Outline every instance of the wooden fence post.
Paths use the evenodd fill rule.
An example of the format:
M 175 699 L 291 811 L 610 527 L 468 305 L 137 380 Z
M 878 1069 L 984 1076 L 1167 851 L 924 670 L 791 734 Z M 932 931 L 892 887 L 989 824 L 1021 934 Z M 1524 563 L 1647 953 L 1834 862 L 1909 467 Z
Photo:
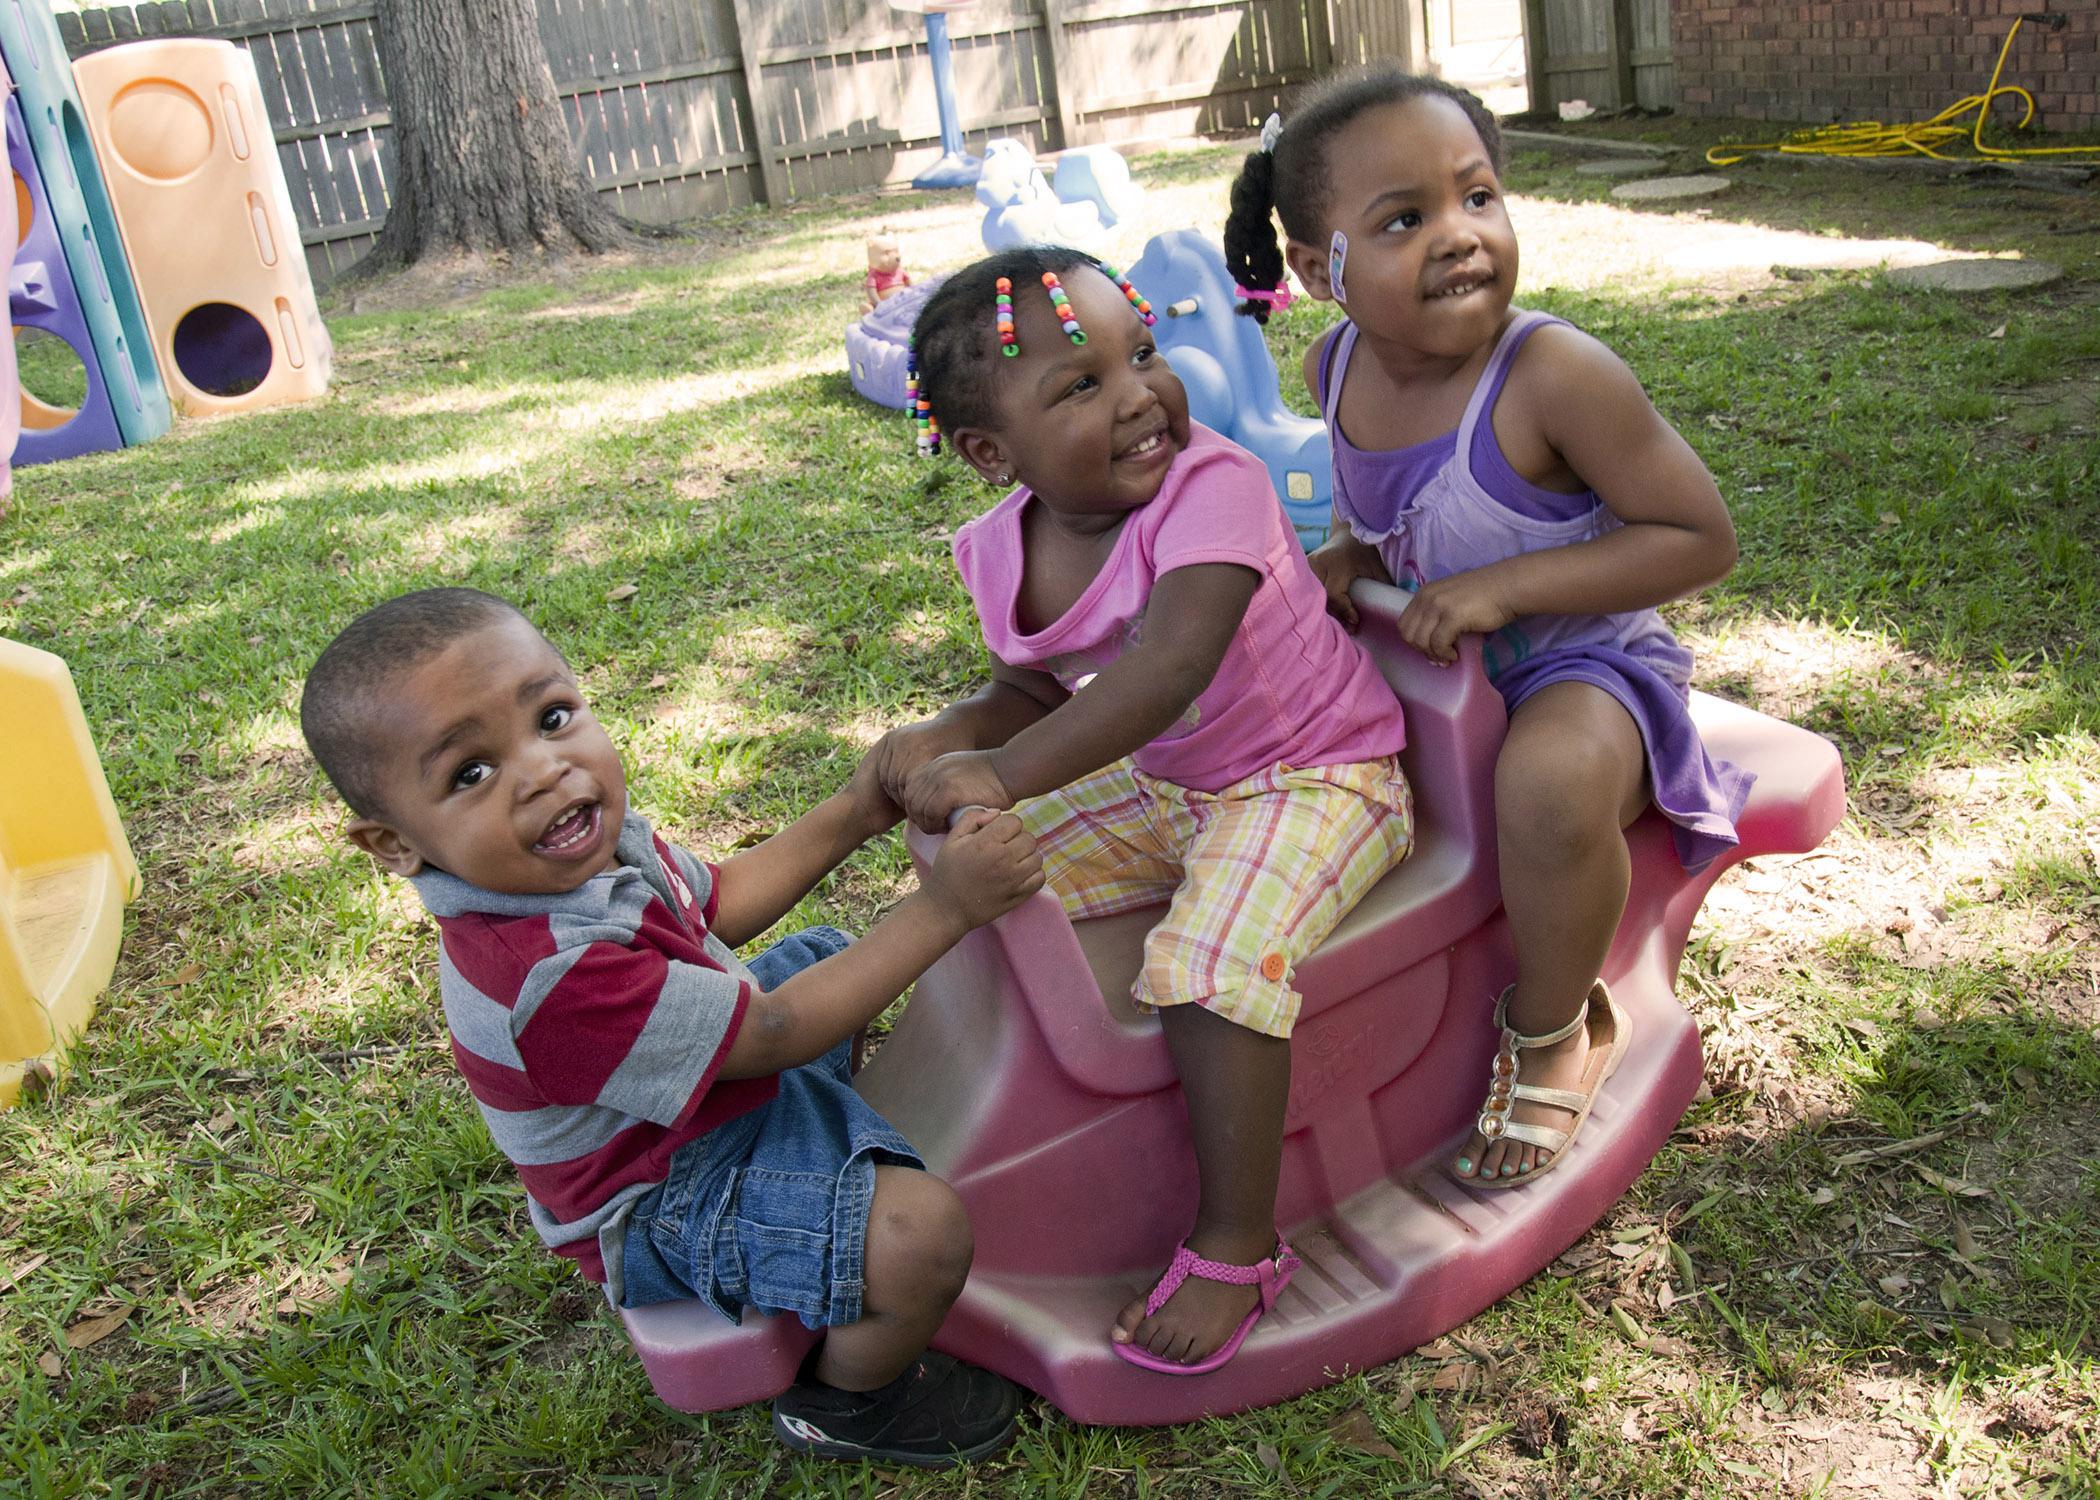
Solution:
M 1065 19 L 1067 0 L 1043 0 L 1043 22 L 1049 45 L 1052 84 L 1055 91 L 1060 129 L 1060 149 L 1081 145 L 1079 85 L 1071 55 Z
M 1610 0 L 1605 9 L 1606 46 L 1610 56 L 1616 96 L 1613 107 L 1623 109 L 1635 106 L 1638 102 L 1633 61 L 1634 29 L 1632 14 L 1632 0 Z
M 1551 119 L 1556 112 L 1547 70 L 1549 59 L 1547 29 L 1546 0 L 1524 0 L 1523 11 L 1529 113 Z
M 753 0 L 732 0 L 738 35 L 737 41 L 751 115 L 754 150 L 758 158 L 764 197 L 769 204 L 779 205 L 788 202 L 790 190 L 783 163 L 774 155 L 763 110 L 762 70 L 756 30 L 756 6 Z

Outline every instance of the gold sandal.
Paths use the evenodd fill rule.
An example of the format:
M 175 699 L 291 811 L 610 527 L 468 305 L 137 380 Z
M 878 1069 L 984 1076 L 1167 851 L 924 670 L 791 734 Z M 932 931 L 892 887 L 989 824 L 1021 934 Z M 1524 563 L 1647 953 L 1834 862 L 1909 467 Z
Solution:
M 1566 1025 L 1550 1033 L 1526 1036 L 1508 1027 L 1506 1013 L 1513 986 L 1502 991 L 1495 1008 L 1494 1022 L 1501 1031 L 1501 1041 L 1492 1064 L 1489 1094 L 1476 1121 L 1477 1132 L 1489 1143 L 1506 1139 L 1553 1153 L 1540 1165 L 1513 1176 L 1477 1174 L 1459 1179 L 1480 1187 L 1507 1188 L 1527 1184 L 1559 1164 L 1589 1114 L 1599 1088 L 1615 1073 L 1631 1041 L 1630 1021 L 1600 978 L 1594 985 L 1582 1010 Z M 1567 1039 L 1585 1024 L 1590 1028 L 1590 1046 L 1579 1090 L 1556 1089 L 1520 1082 L 1519 1051 L 1554 1045 Z M 1514 1103 L 1519 1100 L 1550 1105 L 1574 1115 L 1568 1129 L 1513 1121 L 1511 1115 Z

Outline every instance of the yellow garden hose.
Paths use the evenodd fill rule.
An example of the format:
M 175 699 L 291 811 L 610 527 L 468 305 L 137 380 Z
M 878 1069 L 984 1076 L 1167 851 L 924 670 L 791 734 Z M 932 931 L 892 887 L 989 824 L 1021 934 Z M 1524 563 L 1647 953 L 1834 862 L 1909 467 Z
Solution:
M 1961 160 L 1939 150 L 1969 133 L 1974 150 L 1984 159 L 2016 159 L 2075 156 L 2100 165 L 2100 145 L 2003 149 L 1986 145 L 1981 136 L 1994 99 L 2015 95 L 2026 111 L 2013 129 L 2026 129 L 2036 113 L 2034 98 L 2024 87 L 1998 84 L 2004 65 L 2024 18 L 2014 18 L 1985 92 L 1958 101 L 1925 122 L 1887 126 L 1877 121 L 1861 121 L 1802 129 L 1771 143 L 1724 142 L 1708 149 L 1705 159 L 1712 165 L 1730 165 L 1755 152 L 1856 157 L 1893 157 L 1922 155 L 1940 160 Z M 1959 123 L 1973 111 L 1975 118 L 1969 127 Z M 2063 17 L 2052 17 L 2060 30 Z

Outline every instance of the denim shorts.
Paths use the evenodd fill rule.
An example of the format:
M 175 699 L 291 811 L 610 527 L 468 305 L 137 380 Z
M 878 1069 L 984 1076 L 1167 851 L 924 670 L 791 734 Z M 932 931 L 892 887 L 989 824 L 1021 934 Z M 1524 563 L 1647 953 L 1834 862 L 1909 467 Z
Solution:
M 747 1305 L 766 1313 L 795 1312 L 810 1329 L 855 1322 L 861 1317 L 865 1240 L 877 1161 L 924 1168 L 918 1154 L 852 1089 L 850 1037 L 815 1062 L 781 1072 L 773 1100 L 684 1145 L 673 1156 L 667 1181 L 637 1200 L 627 1223 L 621 1264 L 624 1307 L 698 1297 L 735 1322 Z M 749 964 L 762 989 L 772 990 L 795 973 L 842 950 L 851 939 L 834 928 L 816 926 L 781 940 Z

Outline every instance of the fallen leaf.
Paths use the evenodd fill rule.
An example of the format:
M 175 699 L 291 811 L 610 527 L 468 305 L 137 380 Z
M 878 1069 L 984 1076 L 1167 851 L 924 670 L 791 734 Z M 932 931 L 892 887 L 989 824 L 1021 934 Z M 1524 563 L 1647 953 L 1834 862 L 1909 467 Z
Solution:
M 1911 1285 L 1909 1278 L 1900 1274 L 1891 1274 L 1878 1279 L 1877 1284 L 1883 1293 L 1892 1298 L 1900 1297 Z
M 628 583 L 614 587 L 605 594 L 605 602 L 616 603 L 632 598 L 640 592 L 638 584 Z
M 1640 1242 L 1624 1242 L 1613 1244 L 1608 1251 L 1612 1256 L 1623 1259 L 1628 1259 L 1645 1253 L 1647 1246 Z
M 1625 1307 L 1614 1303 L 1611 1309 L 1611 1319 L 1617 1329 L 1628 1341 L 1637 1345 L 1645 1338 L 1644 1331 Z
M 1455 1362 L 1440 1366 L 1433 1374 L 1428 1384 L 1429 1388 L 1436 1391 L 1469 1391 L 1481 1384 L 1482 1374 L 1479 1366 L 1470 1362 L 1459 1363 Z
M 276 1305 L 276 1310 L 279 1315 L 288 1316 L 297 1314 L 300 1310 L 300 1305 L 297 1297 L 288 1295 L 280 1300 Z
M 1689 1255 L 1683 1246 L 1673 1243 L 1670 1248 L 1671 1259 L 1682 1283 L 1682 1289 L 1688 1293 L 1696 1287 L 1696 1279 L 1693 1264 Z
M 1980 1246 L 1973 1232 L 1965 1222 L 1956 1221 L 1953 1238 L 1956 1252 L 1962 1259 L 1975 1263 L 1980 1257 Z
M 1445 1361 L 1461 1358 L 1463 1350 L 1448 1338 L 1440 1338 L 1436 1342 L 1418 1349 L 1416 1353 L 1420 1357 L 1432 1360 Z
M 1984 335 L 1988 340 L 2002 340 L 2007 335 L 2009 324 L 2002 323 Z
M 2015 1067 L 2010 1075 L 2026 1095 L 2032 1097 L 2039 1093 L 2039 1078 L 2033 1070 L 2023 1065 Z
M 1834 1189 L 1826 1185 L 1818 1188 L 1811 1196 L 1810 1202 L 1814 1205 L 1819 1206 L 1826 1205 L 1834 1201 L 1836 1196 Z
M 201 964 L 192 962 L 179 969 L 166 983 L 166 987 L 177 987 L 187 985 L 203 977 L 205 970 Z
M 6 1291 L 19 1284 L 49 1259 L 49 1253 L 40 1253 L 23 1263 L 0 1275 L 0 1292 Z
M 1274 1446 L 1265 1441 L 1256 1443 L 1255 1453 L 1258 1461 L 1264 1469 L 1273 1474 L 1280 1474 L 1282 1468 L 1279 1453 Z
M 1351 1450 L 1373 1456 L 1395 1461 L 1401 1460 L 1403 1456 L 1400 1451 L 1378 1433 L 1367 1411 L 1359 1405 L 1345 1413 L 1331 1425 L 1329 1431 L 1333 1438 Z
M 46 1376 L 55 1379 L 59 1377 L 63 1370 L 63 1364 L 59 1355 L 54 1351 L 47 1351 L 37 1361 L 38 1367 Z
M 2013 1347 L 2014 1340 L 2012 1326 L 2001 1318 L 1987 1317 L 1963 1322 L 1957 1325 L 1960 1331 L 1979 1342 L 1987 1343 L 1993 1347 L 2003 1350 Z
M 63 1336 L 68 1347 L 75 1350 L 88 1348 L 115 1333 L 130 1316 L 131 1308 L 126 1307 L 112 1313 L 83 1319 L 67 1328 Z
M 1913 1163 L 1913 1168 L 1922 1179 L 1931 1185 L 1958 1196 L 1973 1198 L 1987 1198 L 1992 1196 L 1990 1190 L 1977 1186 L 1962 1179 L 1946 1176 L 1920 1164 Z
M 1681 1340 L 1666 1335 L 1653 1335 L 1640 1342 L 1639 1347 L 1650 1353 L 1667 1357 L 1687 1357 L 1694 1352 L 1690 1345 Z
M 234 1110 L 229 1106 L 222 1108 L 208 1123 L 208 1129 L 213 1135 L 222 1134 L 235 1123 L 236 1117 Z
M 646 684 L 647 689 L 654 690 L 667 686 L 670 680 L 666 674 L 659 673 L 651 677 Z

